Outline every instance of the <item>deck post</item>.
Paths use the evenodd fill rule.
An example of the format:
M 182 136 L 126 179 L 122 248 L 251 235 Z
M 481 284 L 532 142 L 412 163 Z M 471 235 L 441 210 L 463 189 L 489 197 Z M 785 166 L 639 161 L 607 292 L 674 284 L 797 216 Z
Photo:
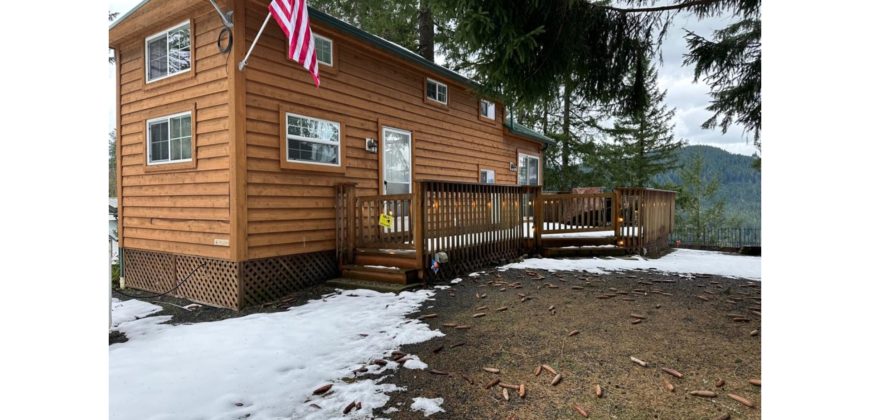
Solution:
M 353 264 L 354 262 L 356 230 L 356 209 L 355 190 L 356 184 L 346 184 L 346 202 L 345 206 L 346 210 L 347 236 L 347 240 L 346 259 L 348 264 Z
M 414 186 L 414 191 L 412 197 L 412 210 L 413 238 L 418 271 L 418 279 L 424 280 L 425 276 L 425 222 L 424 218 L 425 208 L 425 195 L 426 193 L 424 183 L 417 181 Z
M 612 207 L 611 216 L 611 220 L 614 230 L 614 236 L 618 241 L 619 233 L 619 209 L 620 205 L 619 190 L 614 187 L 613 191 L 611 207 Z
M 534 240 L 535 253 L 540 253 L 542 249 L 543 214 L 543 201 L 542 186 L 536 186 L 531 190 L 534 196 L 533 201 Z

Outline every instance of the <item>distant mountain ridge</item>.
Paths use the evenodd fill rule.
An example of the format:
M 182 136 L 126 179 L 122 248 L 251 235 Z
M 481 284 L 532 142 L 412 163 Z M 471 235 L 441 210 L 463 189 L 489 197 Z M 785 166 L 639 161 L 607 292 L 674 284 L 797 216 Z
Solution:
M 679 150 L 678 167 L 687 166 L 694 154 L 700 152 L 704 159 L 704 176 L 707 180 L 714 175 L 718 176 L 720 184 L 718 197 L 725 200 L 725 214 L 727 218 L 734 219 L 734 225 L 745 227 L 761 227 L 761 172 L 753 169 L 752 164 L 755 158 L 750 156 L 735 154 L 716 147 L 703 145 L 690 145 Z M 659 184 L 670 184 L 681 185 L 678 170 L 672 170 L 656 177 L 655 181 Z

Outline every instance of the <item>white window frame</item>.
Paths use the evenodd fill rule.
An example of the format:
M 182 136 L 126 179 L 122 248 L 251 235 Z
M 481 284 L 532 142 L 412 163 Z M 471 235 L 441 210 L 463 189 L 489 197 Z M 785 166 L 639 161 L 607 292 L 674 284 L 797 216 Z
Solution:
M 325 66 L 329 67 L 333 67 L 334 61 L 334 43 L 332 39 L 312 32 L 312 34 L 315 40 L 315 48 L 316 46 L 317 38 L 329 42 L 330 48 L 329 63 L 323 62 L 319 56 L 317 58 L 318 63 Z
M 486 103 L 487 104 L 488 104 L 487 110 L 488 110 L 487 114 L 480 113 L 480 116 L 487 119 L 494 120 L 495 120 L 496 116 L 495 103 L 491 101 L 489 101 L 485 99 L 481 99 L 480 104 Z M 489 115 L 489 111 L 491 111 L 491 116 Z M 481 111 L 479 108 L 479 112 Z
M 285 112 L 283 125 L 285 140 L 285 151 L 284 158 L 286 162 L 293 163 L 307 164 L 334 167 L 341 167 L 342 163 L 341 148 L 341 143 L 342 139 L 341 132 L 341 126 L 340 122 L 302 115 L 289 112 Z M 332 163 L 316 162 L 305 160 L 293 160 L 288 157 L 290 147 L 289 144 L 289 139 L 313 143 L 323 144 L 337 147 L 337 163 Z M 336 125 L 338 132 L 338 142 L 334 142 L 317 138 L 312 138 L 288 134 L 288 126 L 287 117 L 292 116 L 299 118 L 318 121 Z
M 492 174 L 492 183 L 487 182 L 483 182 L 488 185 L 492 185 L 496 183 L 495 180 L 496 180 L 495 175 L 495 171 L 491 169 L 480 169 L 479 174 L 483 174 L 486 173 L 487 175 L 486 179 L 488 180 L 489 178 L 489 174 Z
M 192 161 L 193 155 L 193 147 L 194 127 L 192 113 L 191 111 L 187 111 L 165 116 L 157 117 L 146 120 L 146 159 L 149 166 L 161 165 L 188 162 Z M 151 140 L 150 131 L 152 123 L 155 122 L 166 120 L 168 125 L 171 124 L 171 119 L 187 115 L 187 117 L 191 118 L 191 131 L 190 135 L 191 149 L 191 158 L 183 159 L 177 159 L 173 160 L 171 157 L 171 146 L 169 151 L 169 159 L 165 160 L 153 161 L 151 158 Z M 168 129 L 170 137 L 168 138 L 170 146 L 171 144 L 171 125 Z
M 534 155 L 520 152 L 518 153 L 517 172 L 517 179 L 518 185 L 531 185 L 533 186 L 542 185 L 542 176 L 541 157 L 538 155 Z M 533 158 L 537 160 L 537 176 L 538 174 L 537 184 L 532 185 L 527 183 L 526 184 L 521 183 L 520 174 L 520 170 L 521 162 L 524 158 Z M 527 171 L 527 181 L 528 183 L 528 169 Z
M 155 78 L 149 78 L 149 68 L 150 58 L 149 41 L 153 39 L 167 34 L 171 31 L 187 25 L 188 27 L 191 56 L 193 56 L 194 42 L 193 35 L 190 31 L 190 27 L 191 21 L 187 19 L 186 21 L 157 33 L 153 34 L 145 39 L 144 45 L 145 57 L 144 67 L 146 84 L 155 82 L 174 76 L 186 73 L 192 70 L 195 63 L 191 62 L 189 67 L 187 69 L 173 73 L 168 73 L 165 75 Z M 169 54 L 169 47 L 167 44 L 167 55 Z M 167 43 L 169 40 L 167 35 Z
M 448 86 L 445 84 L 430 78 L 426 78 L 426 88 L 424 93 L 427 99 L 442 104 L 447 105 L 448 101 Z M 428 85 L 430 82 L 435 84 L 436 88 L 436 98 L 432 98 L 428 96 Z M 438 91 L 439 87 L 444 87 L 444 102 L 437 99 L 438 95 Z

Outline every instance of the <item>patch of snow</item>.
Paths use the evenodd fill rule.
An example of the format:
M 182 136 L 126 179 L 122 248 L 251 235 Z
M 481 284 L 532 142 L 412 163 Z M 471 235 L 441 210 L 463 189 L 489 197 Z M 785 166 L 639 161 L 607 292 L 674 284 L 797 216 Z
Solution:
M 400 268 L 395 266 L 391 266 L 373 265 L 366 265 L 363 267 L 370 268 L 381 269 L 400 270 Z
M 457 278 L 450 281 L 451 284 L 457 284 L 461 282 L 462 282 L 462 278 Z
M 113 327 L 117 327 L 121 324 L 143 318 L 149 315 L 164 310 L 161 306 L 156 305 L 146 302 L 134 299 L 123 301 L 117 298 L 112 298 L 111 309 L 112 321 Z
M 388 414 L 392 413 L 400 411 L 399 410 L 399 409 L 395 407 L 390 407 L 383 411 L 383 413 Z
M 474 272 L 467 275 L 470 277 L 477 277 L 481 275 L 481 272 Z
M 500 270 L 513 269 L 537 269 L 577 271 L 582 270 L 592 273 L 603 273 L 609 271 L 614 271 L 644 269 L 657 269 L 665 272 L 687 274 L 706 274 L 736 277 L 761 281 L 761 258 L 757 257 L 729 254 L 719 252 L 684 249 L 677 249 L 671 253 L 658 259 L 647 259 L 637 256 L 626 259 L 619 258 L 609 259 L 550 259 L 546 258 L 528 259 L 522 262 L 510 264 L 499 267 Z
M 404 362 L 403 367 L 407 369 L 420 370 L 428 368 L 428 365 L 420 360 L 418 356 L 414 355 L 410 355 L 408 360 Z
M 110 417 L 114 419 L 233 419 L 246 417 L 251 420 L 282 418 L 306 419 L 339 418 L 349 402 L 360 401 L 363 407 L 348 414 L 352 418 L 371 417 L 374 409 L 384 406 L 389 400 L 387 393 L 399 390 L 395 385 L 370 379 L 344 383 L 340 378 L 352 376 L 352 371 L 376 358 L 385 358 L 401 345 L 421 342 L 445 335 L 420 321 L 406 318 L 408 314 L 416 312 L 435 292 L 424 290 L 398 294 L 361 290 L 321 298 L 283 312 L 255 314 L 226 320 L 185 325 L 164 325 L 170 316 L 149 317 L 121 324 L 137 338 L 109 346 Z M 312 390 L 329 383 L 334 384 L 328 396 L 312 396 Z
M 411 406 L 412 411 L 423 411 L 425 418 L 433 414 L 444 411 L 440 406 L 444 402 L 443 398 L 434 398 L 434 399 L 419 397 L 415 397 Z
M 437 285 L 433 287 L 438 290 L 442 290 L 451 288 L 451 286 L 445 285 Z

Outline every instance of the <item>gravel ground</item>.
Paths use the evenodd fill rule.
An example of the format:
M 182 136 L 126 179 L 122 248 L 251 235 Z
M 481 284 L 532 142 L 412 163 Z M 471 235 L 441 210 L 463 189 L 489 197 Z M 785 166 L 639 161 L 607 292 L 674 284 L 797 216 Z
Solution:
M 578 403 L 592 418 L 643 419 L 760 419 L 761 388 L 747 382 L 761 375 L 760 331 L 760 306 L 761 282 L 700 275 L 691 279 L 650 271 L 629 271 L 599 275 L 573 272 L 550 273 L 543 270 L 510 270 L 503 272 L 490 271 L 478 277 L 467 277 L 452 288 L 438 291 L 436 300 L 419 314 L 438 314 L 424 321 L 446 333 L 445 337 L 400 349 L 419 356 L 432 369 L 448 374 L 444 375 L 418 370 L 400 369 L 389 381 L 407 389 L 393 394 L 385 409 L 395 406 L 399 411 L 380 415 L 395 419 L 422 419 L 422 413 L 409 410 L 413 397 L 444 397 L 443 412 L 428 418 L 492 419 L 496 418 L 539 419 L 582 418 L 573 407 Z M 504 401 L 500 385 L 485 390 L 483 386 L 495 379 L 508 384 L 525 386 L 526 396 L 520 399 L 517 390 L 508 389 L 510 401 Z M 561 383 L 551 386 L 554 375 L 545 370 L 537 377 L 535 368 L 546 363 L 562 376 Z M 752 402 L 756 408 L 746 407 L 726 395 L 735 394 Z M 715 392 L 714 398 L 689 395 L 698 390 Z M 661 368 L 674 369 L 683 375 L 680 379 L 665 372 Z M 450 327 L 451 323 L 469 325 L 469 330 Z M 647 362 L 646 368 L 633 362 L 631 356 Z M 484 366 L 501 370 L 498 374 L 483 371 Z M 596 398 L 595 385 L 601 386 L 603 396 Z M 665 380 L 674 385 L 674 391 L 667 390 Z M 522 294 L 530 298 L 522 303 Z

